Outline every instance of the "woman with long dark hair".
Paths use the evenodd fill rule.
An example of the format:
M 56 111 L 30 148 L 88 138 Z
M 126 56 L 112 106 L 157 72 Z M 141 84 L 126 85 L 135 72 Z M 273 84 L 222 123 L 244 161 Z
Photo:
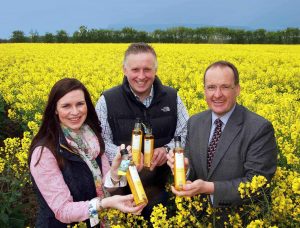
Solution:
M 36 227 L 67 227 L 68 224 L 72 225 L 83 220 L 89 228 L 101 224 L 105 226 L 105 220 L 99 223 L 98 212 L 105 208 L 115 208 L 125 212 L 136 213 L 140 213 L 144 205 L 139 206 L 135 206 L 132 195 L 120 196 L 121 195 L 109 196 L 108 189 L 127 185 L 124 177 L 120 178 L 117 174 L 117 169 L 121 161 L 121 157 L 120 153 L 117 154 L 110 167 L 108 160 L 104 153 L 104 144 L 101 134 L 101 129 L 100 124 L 89 94 L 84 85 L 76 79 L 66 78 L 59 81 L 52 87 L 44 113 L 42 122 L 39 131 L 32 141 L 29 156 L 29 164 L 33 185 L 37 195 L 39 206 L 39 211 L 37 217 Z

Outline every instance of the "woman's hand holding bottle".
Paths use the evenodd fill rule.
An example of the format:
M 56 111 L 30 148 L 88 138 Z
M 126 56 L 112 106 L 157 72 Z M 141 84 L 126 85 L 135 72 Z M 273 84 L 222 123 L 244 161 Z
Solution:
M 147 205 L 145 204 L 143 204 L 136 206 L 134 199 L 132 194 L 128 195 L 124 195 L 124 196 L 119 195 L 115 195 L 101 200 L 101 207 L 105 209 L 108 208 L 114 208 L 119 210 L 125 213 L 131 213 L 137 215 L 139 215 L 144 207 Z

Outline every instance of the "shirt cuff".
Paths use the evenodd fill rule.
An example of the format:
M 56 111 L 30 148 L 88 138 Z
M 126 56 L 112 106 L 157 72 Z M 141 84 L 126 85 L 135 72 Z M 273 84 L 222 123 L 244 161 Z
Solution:
M 190 169 L 189 167 L 186 173 L 186 179 L 188 179 L 190 173 Z
M 212 193 L 210 196 L 211 203 L 213 204 L 214 195 Z
M 110 188 L 123 187 L 127 185 L 127 181 L 126 176 L 121 176 L 120 181 L 121 182 L 113 183 L 113 182 L 111 178 L 111 174 L 109 171 L 106 176 L 105 182 L 104 185 L 106 188 Z
M 91 226 L 92 227 L 98 224 L 99 224 L 98 210 L 97 205 L 98 202 L 96 202 L 100 199 L 96 198 L 93 198 L 93 199 L 89 201 L 89 218 Z

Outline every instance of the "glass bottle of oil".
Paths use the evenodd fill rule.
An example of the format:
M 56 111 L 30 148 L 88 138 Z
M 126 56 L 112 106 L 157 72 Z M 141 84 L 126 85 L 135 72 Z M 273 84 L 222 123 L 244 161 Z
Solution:
M 128 169 L 126 173 L 126 177 L 130 188 L 134 198 L 135 204 L 138 205 L 143 204 L 147 204 L 148 202 L 148 200 L 138 172 L 136 167 L 132 161 L 131 161 L 129 165 Z
M 182 190 L 183 186 L 186 182 L 186 178 L 184 162 L 184 151 L 181 145 L 181 137 L 179 136 L 175 136 L 174 138 L 175 142 L 174 155 L 175 159 L 174 166 L 174 181 L 175 189 L 180 190 Z
M 154 147 L 154 136 L 152 134 L 152 128 L 150 124 L 145 128 L 144 143 L 144 166 L 146 169 L 150 169 L 152 159 L 153 155 Z
M 135 122 L 135 124 L 134 128 L 132 132 L 132 156 L 134 164 L 138 165 L 140 164 L 141 156 L 142 144 L 143 136 L 143 132 L 141 126 L 141 121 L 138 117 Z

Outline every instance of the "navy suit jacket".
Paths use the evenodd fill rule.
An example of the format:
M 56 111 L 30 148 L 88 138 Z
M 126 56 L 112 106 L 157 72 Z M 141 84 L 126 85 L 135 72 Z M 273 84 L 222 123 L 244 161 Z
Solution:
M 211 110 L 204 111 L 191 117 L 188 122 L 188 131 L 185 151 L 189 161 L 190 170 L 188 179 L 192 181 L 199 179 L 214 182 L 213 207 L 228 207 L 241 204 L 242 200 L 238 191 L 238 187 L 241 181 L 245 182 L 251 180 L 254 175 L 264 175 L 269 181 L 276 171 L 277 161 L 277 148 L 272 124 L 262 117 L 237 104 L 225 127 L 222 132 L 212 163 L 210 170 L 207 170 L 207 152 L 209 137 L 211 129 L 211 121 L 212 115 Z

